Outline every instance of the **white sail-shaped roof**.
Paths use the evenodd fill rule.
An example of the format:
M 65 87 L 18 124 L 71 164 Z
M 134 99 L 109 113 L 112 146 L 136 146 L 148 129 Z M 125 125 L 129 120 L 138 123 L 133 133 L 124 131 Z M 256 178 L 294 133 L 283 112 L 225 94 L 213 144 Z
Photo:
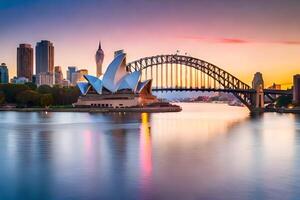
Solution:
M 121 81 L 119 85 L 118 90 L 126 89 L 130 89 L 131 91 L 136 92 L 137 87 L 141 76 L 141 72 L 140 71 L 137 71 L 130 73 L 125 76 Z
M 99 94 L 102 94 L 102 91 L 110 92 L 114 93 L 120 90 L 128 89 L 135 93 L 151 94 L 152 80 L 147 80 L 143 82 L 139 82 L 141 76 L 141 72 L 137 71 L 130 73 L 126 71 L 126 54 L 120 52 L 110 64 L 107 69 L 103 76 L 99 77 L 99 78 L 94 76 L 88 75 L 83 75 L 87 82 L 79 82 L 77 85 L 82 95 L 86 95 L 91 87 Z
M 97 77 L 89 75 L 84 75 L 84 78 L 90 83 L 96 82 L 98 79 Z
M 139 82 L 137 89 L 137 91 L 138 93 L 151 94 L 152 80 L 153 79 L 151 79 L 141 82 Z
M 89 75 L 84 75 L 85 78 L 88 82 L 98 94 L 102 94 L 102 90 L 103 86 L 102 80 L 96 77 Z
M 82 95 L 86 95 L 90 87 L 90 84 L 85 82 L 78 82 L 77 85 Z
M 112 92 L 116 92 L 119 86 L 120 82 L 121 79 L 129 73 L 126 70 L 126 54 L 122 53 L 121 53 L 111 62 L 103 76 L 103 86 L 107 89 Z

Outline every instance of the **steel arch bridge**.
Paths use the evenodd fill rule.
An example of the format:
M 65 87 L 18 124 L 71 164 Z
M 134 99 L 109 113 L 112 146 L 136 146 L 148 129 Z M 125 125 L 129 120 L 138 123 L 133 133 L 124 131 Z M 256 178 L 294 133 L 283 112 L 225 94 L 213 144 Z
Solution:
M 213 91 L 230 92 L 251 110 L 255 107 L 253 100 L 253 96 L 257 92 L 248 85 L 230 73 L 220 68 L 215 65 L 200 59 L 188 56 L 173 54 L 169 54 L 167 55 L 160 55 L 142 58 L 127 64 L 127 71 L 142 71 L 142 80 L 152 79 L 153 91 Z M 269 97 L 271 100 L 275 101 L 274 95 L 288 94 L 286 91 L 264 90 L 265 95 Z

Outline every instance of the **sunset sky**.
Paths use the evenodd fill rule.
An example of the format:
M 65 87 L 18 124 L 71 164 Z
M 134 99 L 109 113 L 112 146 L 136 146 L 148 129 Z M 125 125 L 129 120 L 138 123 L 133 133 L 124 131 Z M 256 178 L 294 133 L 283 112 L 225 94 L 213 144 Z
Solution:
M 99 40 L 101 40 L 105 55 L 105 67 L 112 60 L 114 50 L 124 49 L 128 55 L 127 61 L 154 55 L 175 53 L 178 49 L 182 54 L 186 52 L 190 55 L 210 62 L 226 70 L 247 83 L 251 82 L 254 73 L 258 71 L 263 73 L 266 85 L 270 85 L 274 82 L 284 84 L 292 82 L 292 75 L 300 72 L 300 0 L 294 0 L 207 0 L 85 0 L 0 0 L 0 45 L 0 62 L 5 62 L 9 67 L 11 77 L 16 74 L 16 51 L 19 43 L 29 43 L 35 47 L 36 42 L 46 39 L 54 43 L 55 49 L 55 64 L 63 67 L 64 76 L 67 66 L 75 66 L 82 68 L 87 68 L 92 75 L 96 72 L 94 57 Z

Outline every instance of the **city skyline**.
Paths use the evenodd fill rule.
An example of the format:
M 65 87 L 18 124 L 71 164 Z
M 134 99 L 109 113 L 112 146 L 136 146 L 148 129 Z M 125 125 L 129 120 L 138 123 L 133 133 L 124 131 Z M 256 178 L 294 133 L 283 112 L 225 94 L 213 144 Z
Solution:
M 267 87 L 274 82 L 281 84 L 292 83 L 292 74 L 297 74 L 300 63 L 299 57 L 300 47 L 300 29 L 298 25 L 300 3 L 292 0 L 282 2 L 277 0 L 273 1 L 242 1 L 236 2 L 231 0 L 226 2 L 212 1 L 190 1 L 185 2 L 161 1 L 138 1 L 134 0 L 126 1 L 90 1 L 86 4 L 79 1 L 52 1 L 34 0 L 25 2 L 19 1 L 5 1 L 0 4 L 0 8 L 6 18 L 0 20 L 1 27 L 5 27 L 0 34 L 0 42 L 6 48 L 0 49 L 1 62 L 5 62 L 9 66 L 10 78 L 16 74 L 16 47 L 22 43 L 28 43 L 34 46 L 39 41 L 45 39 L 53 42 L 55 49 L 55 58 L 54 65 L 62 66 L 64 74 L 68 66 L 77 66 L 88 69 L 92 74 L 96 74 L 94 55 L 97 48 L 96 44 L 101 40 L 104 51 L 107 52 L 104 61 L 104 69 L 113 56 L 114 50 L 123 49 L 128 53 L 128 62 L 143 57 L 169 53 L 175 53 L 179 49 L 181 54 L 186 54 L 205 60 L 223 68 L 247 83 L 251 82 L 256 71 L 263 73 Z M 152 10 L 157 10 L 153 14 Z

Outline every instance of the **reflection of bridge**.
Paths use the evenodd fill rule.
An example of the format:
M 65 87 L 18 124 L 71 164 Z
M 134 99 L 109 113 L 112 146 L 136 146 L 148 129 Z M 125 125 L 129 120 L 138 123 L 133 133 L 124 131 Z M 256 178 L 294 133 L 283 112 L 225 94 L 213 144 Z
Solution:
M 174 54 L 176 55 L 161 55 L 150 57 L 145 57 L 127 64 L 127 71 L 133 71 L 142 70 L 142 79 L 145 80 L 151 78 L 153 81 L 153 91 L 211 91 L 230 92 L 251 110 L 258 107 L 261 108 L 265 107 L 267 103 L 274 103 L 277 97 L 281 95 L 290 95 L 292 92 L 285 90 L 271 90 L 266 89 L 259 91 L 258 88 L 253 88 L 226 71 L 208 62 L 192 57 Z M 260 105 L 257 101 L 257 95 L 262 95 L 269 100 Z

